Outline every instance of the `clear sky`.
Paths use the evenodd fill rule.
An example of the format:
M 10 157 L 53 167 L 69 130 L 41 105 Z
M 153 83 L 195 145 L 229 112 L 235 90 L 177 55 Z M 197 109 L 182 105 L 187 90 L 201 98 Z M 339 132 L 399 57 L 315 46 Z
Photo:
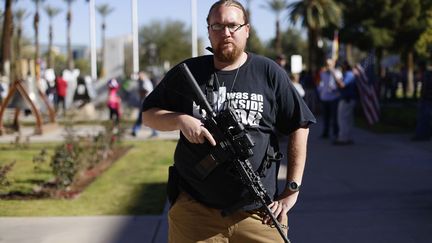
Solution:
M 179 20 L 185 23 L 189 27 L 191 23 L 191 13 L 190 0 L 138 0 L 138 16 L 139 26 L 145 25 L 149 23 L 153 20 Z M 127 35 L 131 33 L 131 0 L 95 0 L 95 5 L 108 4 L 115 10 L 106 17 L 106 38 L 115 37 Z M 76 0 L 72 5 L 72 12 L 73 12 L 71 33 L 72 39 L 72 44 L 89 45 L 89 10 L 87 0 Z M 251 3 L 251 23 L 257 31 L 258 35 L 262 41 L 267 41 L 273 37 L 275 32 L 275 15 L 269 10 L 263 7 L 265 0 L 253 0 Z M 55 17 L 53 22 L 54 28 L 54 44 L 66 45 L 66 16 L 67 6 L 64 0 L 45 0 L 42 5 L 50 5 L 62 9 L 62 12 Z M 197 0 L 198 36 L 207 41 L 206 17 L 208 13 L 208 10 L 215 0 Z M 21 8 L 26 9 L 31 15 L 26 18 L 24 22 L 24 29 L 23 33 L 29 38 L 33 38 L 34 34 L 32 25 L 34 10 L 35 9 L 33 1 L 29 0 L 19 0 L 15 5 L 14 10 Z M 48 18 L 44 9 L 40 9 L 40 43 L 44 44 L 48 42 Z M 101 16 L 96 12 L 96 31 L 97 45 L 100 45 Z M 288 28 L 288 24 L 285 13 L 282 17 L 282 28 Z M 246 0 L 239 1 L 246 5 Z M 1 6 L 1 10 L 5 7 Z M 3 1 L 0 2 L 3 5 Z

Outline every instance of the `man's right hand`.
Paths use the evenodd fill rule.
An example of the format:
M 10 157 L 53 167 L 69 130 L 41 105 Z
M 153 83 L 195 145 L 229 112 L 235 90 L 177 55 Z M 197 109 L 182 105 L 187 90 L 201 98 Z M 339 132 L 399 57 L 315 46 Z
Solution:
M 213 146 L 217 145 L 215 140 L 209 131 L 205 128 L 203 123 L 200 120 L 193 117 L 189 115 L 183 114 L 178 117 L 179 119 L 179 123 L 180 129 L 183 134 L 188 140 L 189 142 L 197 144 L 201 144 L 205 142 L 205 140 L 208 140 L 211 145 Z

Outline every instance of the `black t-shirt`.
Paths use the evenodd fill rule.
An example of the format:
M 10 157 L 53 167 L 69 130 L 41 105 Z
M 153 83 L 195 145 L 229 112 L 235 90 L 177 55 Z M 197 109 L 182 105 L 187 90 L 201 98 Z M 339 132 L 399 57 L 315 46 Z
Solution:
M 208 94 L 213 92 L 208 86 L 209 80 L 213 78 L 214 90 L 219 91 L 211 99 L 215 110 L 222 110 L 229 102 L 239 116 L 248 133 L 252 136 L 255 144 L 253 148 L 254 155 L 249 159 L 255 171 L 259 168 L 265 157 L 270 141 L 270 137 L 275 135 L 276 130 L 284 134 L 288 134 L 300 127 L 315 123 L 315 118 L 302 99 L 297 93 L 291 83 L 286 72 L 270 59 L 250 53 L 248 53 L 247 61 L 238 70 L 226 71 L 215 70 L 213 63 L 213 56 L 203 56 L 186 60 L 185 62 L 204 93 Z M 195 165 L 209 154 L 211 147 L 207 144 L 190 144 L 181 133 L 174 156 L 175 166 L 181 177 L 188 185 L 184 189 L 197 200 L 209 206 L 222 209 L 232 206 L 244 197 L 244 188 L 228 162 L 220 165 L 203 180 L 198 176 Z M 161 82 L 147 98 L 143 104 L 143 111 L 156 107 L 172 111 L 185 113 L 201 119 L 200 108 L 193 101 L 195 96 L 189 85 L 184 79 L 177 66 L 170 70 Z M 277 173 L 279 165 L 274 164 L 265 171 L 265 176 L 260 179 L 272 199 L 276 192 Z M 249 209 L 260 205 L 251 205 Z M 271 145 L 277 148 L 277 143 Z

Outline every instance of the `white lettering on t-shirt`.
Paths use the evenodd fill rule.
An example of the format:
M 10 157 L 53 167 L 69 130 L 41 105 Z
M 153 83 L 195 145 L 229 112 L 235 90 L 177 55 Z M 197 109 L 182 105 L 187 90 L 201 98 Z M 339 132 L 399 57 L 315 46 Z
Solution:
M 225 106 L 229 103 L 236 111 L 241 120 L 242 124 L 247 125 L 254 127 L 259 125 L 260 121 L 262 118 L 262 114 L 264 111 L 264 98 L 262 94 L 251 93 L 243 92 L 226 92 L 226 100 L 224 98 L 224 102 L 226 101 Z

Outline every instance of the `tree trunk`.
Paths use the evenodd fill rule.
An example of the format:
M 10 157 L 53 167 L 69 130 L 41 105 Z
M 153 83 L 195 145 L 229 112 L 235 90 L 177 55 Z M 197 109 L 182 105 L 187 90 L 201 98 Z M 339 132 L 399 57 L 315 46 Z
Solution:
M 71 43 L 71 28 L 72 14 L 69 5 L 69 9 L 67 15 L 67 60 L 68 68 L 69 70 L 73 70 L 74 66 L 73 61 Z
M 352 45 L 351 43 L 347 43 L 345 46 L 346 51 L 345 49 L 346 55 L 345 53 L 346 57 L 346 61 L 351 65 L 354 65 L 353 61 L 352 52 Z
M 375 79 L 374 84 L 376 92 L 378 95 L 378 99 L 385 99 L 383 93 L 384 85 L 382 82 L 384 81 L 384 77 L 383 75 L 385 72 L 384 68 L 382 67 L 381 62 L 383 58 L 384 54 L 384 49 L 380 47 L 378 47 L 375 52 L 376 58 L 375 70 L 374 71 L 379 74 L 375 76 Z
M 407 76 L 408 74 L 407 81 L 407 92 L 408 96 L 412 95 L 412 96 L 416 95 L 414 93 L 414 58 L 413 51 L 411 50 L 408 51 L 407 60 Z
M 101 54 L 101 60 L 100 69 L 101 67 L 100 76 L 103 77 L 104 77 L 105 73 L 104 65 L 105 51 L 105 31 L 106 27 L 105 22 L 103 22 L 101 27 L 102 29 L 102 40 L 101 47 L 102 47 Z
M 23 79 L 24 75 L 22 73 L 21 54 L 21 45 L 22 27 L 22 23 L 19 23 L 19 25 L 17 29 L 17 34 L 15 46 L 15 55 L 14 59 L 15 65 L 15 75 L 16 79 Z
M 251 21 L 251 13 L 250 8 L 251 10 L 251 4 L 252 0 L 246 0 L 246 10 L 249 20 L 250 23 Z
M 3 33 L 1 43 L 1 50 L 2 52 L 0 66 L 0 73 L 8 77 L 9 77 L 10 73 L 10 71 L 11 41 L 13 33 L 12 7 L 12 0 L 6 0 L 5 2 L 5 6 L 3 24 Z
M 282 54 L 281 41 L 280 26 L 280 22 L 278 18 L 276 21 L 276 31 L 275 46 L 275 50 L 277 55 L 278 55 Z
M 34 23 L 35 39 L 35 52 L 34 56 L 35 66 L 35 70 L 36 80 L 39 80 L 40 76 L 40 72 L 39 53 L 39 15 L 38 10 L 35 11 L 37 11 L 34 16 L 34 20 L 33 25 Z
M 316 30 L 309 29 L 308 32 L 308 58 L 309 68 L 312 72 L 314 75 L 318 69 L 317 60 L 317 35 Z
M 52 68 L 52 50 L 53 34 L 53 28 L 51 23 L 50 22 L 49 29 L 49 42 L 48 47 L 47 60 L 47 64 L 48 68 Z

